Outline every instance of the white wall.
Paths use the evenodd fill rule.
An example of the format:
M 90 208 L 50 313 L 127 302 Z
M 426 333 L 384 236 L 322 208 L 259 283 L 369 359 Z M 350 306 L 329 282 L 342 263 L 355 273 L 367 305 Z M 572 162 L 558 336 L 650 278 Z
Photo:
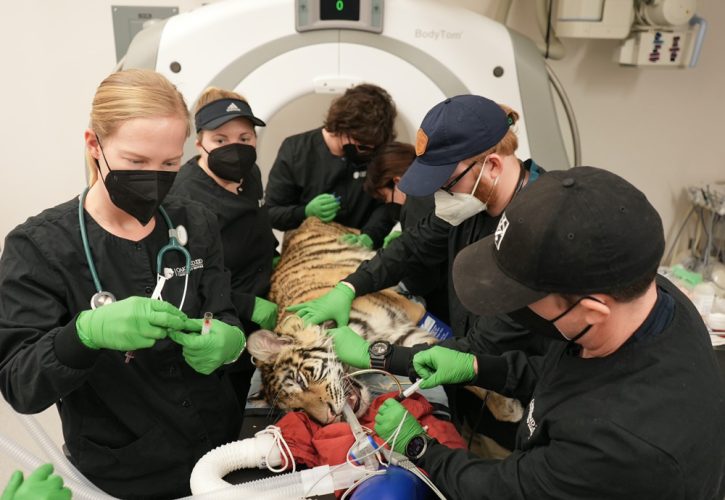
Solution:
M 83 136 L 95 87 L 116 65 L 110 5 L 178 6 L 182 12 L 202 4 L 201 0 L 149 0 L 145 2 L 97 0 L 54 1 L 50 0 L 22 0 L 3 4 L 0 38 L 0 111 L 0 143 L 4 152 L 1 169 L 0 238 L 31 215 L 79 194 L 84 184 Z M 568 52 L 566 59 L 550 62 L 570 95 L 579 122 L 583 149 L 583 163 L 610 169 L 639 186 L 659 210 L 668 233 L 686 208 L 682 187 L 702 181 L 725 180 L 725 169 L 722 165 L 725 149 L 721 121 L 725 113 L 725 70 L 721 57 L 725 44 L 725 3 L 718 0 L 700 0 L 698 13 L 709 21 L 709 30 L 698 68 L 684 70 L 623 69 L 610 61 L 618 42 L 563 40 Z M 531 0 L 513 0 L 508 25 L 538 41 L 541 37 L 536 27 Z M 26 444 L 30 441 L 5 404 L 0 405 L 1 431 Z M 495 1 L 445 0 L 492 16 L 498 11 Z M 42 414 L 42 422 L 60 443 L 62 439 L 54 407 Z M 15 465 L 0 453 L 0 483 L 4 483 Z M 311 108 L 306 115 L 310 121 L 300 129 L 310 128 L 317 116 L 321 122 L 323 112 Z M 282 139 L 283 134 L 273 141 L 269 132 L 263 158 L 273 157 L 272 143 Z M 269 123 L 274 126 L 288 121 L 282 117 Z M 290 117 L 301 112 L 296 107 L 288 111 Z

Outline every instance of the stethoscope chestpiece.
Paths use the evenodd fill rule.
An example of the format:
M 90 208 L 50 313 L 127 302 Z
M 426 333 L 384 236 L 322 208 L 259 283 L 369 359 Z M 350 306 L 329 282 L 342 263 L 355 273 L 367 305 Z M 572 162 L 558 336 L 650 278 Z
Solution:
M 94 310 L 105 305 L 111 304 L 116 302 L 116 298 L 112 293 L 105 291 L 100 291 L 92 295 L 90 303 L 92 309 Z
M 174 228 L 169 230 L 169 235 L 170 239 L 175 238 L 181 246 L 186 246 L 188 239 L 188 233 L 183 225 L 179 225 Z

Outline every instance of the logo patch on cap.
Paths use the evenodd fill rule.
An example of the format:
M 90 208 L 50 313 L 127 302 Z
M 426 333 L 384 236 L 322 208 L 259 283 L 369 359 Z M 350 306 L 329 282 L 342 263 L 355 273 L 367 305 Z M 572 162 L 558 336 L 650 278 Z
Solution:
M 500 250 L 500 245 L 505 234 L 509 226 L 509 222 L 506 216 L 505 212 L 504 212 L 499 222 L 495 231 L 494 238 L 494 242 L 497 250 Z
M 420 156 L 424 154 L 426 150 L 429 138 L 423 130 L 423 129 L 419 128 L 416 135 L 416 143 L 415 147 L 416 155 Z
M 233 102 L 229 104 L 230 105 L 226 108 L 226 112 L 239 112 L 241 111 L 239 107 L 234 103 Z

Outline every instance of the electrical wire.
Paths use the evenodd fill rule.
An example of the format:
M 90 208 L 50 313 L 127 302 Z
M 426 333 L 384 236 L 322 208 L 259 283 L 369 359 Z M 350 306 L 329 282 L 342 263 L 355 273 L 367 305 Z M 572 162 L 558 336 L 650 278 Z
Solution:
M 554 88 L 564 109 L 572 136 L 572 146 L 574 157 L 574 162 L 573 166 L 581 165 L 581 140 L 578 126 L 571 102 L 568 97 L 561 82 L 549 64 L 545 61 L 545 66 L 549 80 Z
M 296 464 L 292 453 L 282 434 L 280 427 L 269 425 L 266 428 L 255 433 L 255 437 L 261 434 L 272 434 L 274 440 L 272 445 L 267 452 L 265 456 L 265 463 L 269 471 L 276 473 L 284 472 L 291 463 L 291 468 L 293 473 L 296 472 Z M 270 464 L 270 454 L 274 448 L 275 444 L 278 448 L 283 461 L 283 462 L 280 468 L 276 469 Z
M 552 23 L 551 25 L 552 14 L 553 0 L 549 0 L 548 10 L 547 17 L 547 24 L 545 38 L 545 43 L 546 49 L 544 55 L 545 59 L 549 59 L 550 47 L 550 39 L 551 31 Z
M 385 375 L 393 379 L 399 390 L 399 394 L 403 394 L 403 390 L 402 386 L 396 377 L 392 374 L 384 370 L 376 369 L 364 369 L 353 372 L 345 375 L 343 378 L 354 377 L 364 374 L 369 373 L 380 373 Z
M 712 247 L 713 235 L 715 216 L 716 218 L 716 212 L 713 211 L 710 218 L 710 224 L 709 226 L 707 243 L 705 248 L 703 260 L 703 273 L 706 273 L 709 265 L 709 260 Z
M 487 398 L 490 393 L 489 391 L 486 391 L 481 404 L 481 408 L 477 417 L 474 425 L 471 429 L 469 439 L 467 445 L 467 449 L 470 451 L 473 438 L 479 426 L 483 416 L 486 405 Z
M 357 487 L 364 482 L 374 477 L 386 474 L 388 472 L 385 470 L 380 470 L 376 471 L 368 471 L 368 473 L 361 478 L 353 482 L 353 483 L 342 495 L 340 500 L 346 500 L 349 494 L 354 491 L 356 487 Z
M 690 218 L 695 211 L 696 207 L 695 208 L 694 204 L 686 216 L 675 237 L 670 247 L 670 248 L 662 262 L 666 265 L 672 265 L 671 260 L 678 241 L 680 237 Z

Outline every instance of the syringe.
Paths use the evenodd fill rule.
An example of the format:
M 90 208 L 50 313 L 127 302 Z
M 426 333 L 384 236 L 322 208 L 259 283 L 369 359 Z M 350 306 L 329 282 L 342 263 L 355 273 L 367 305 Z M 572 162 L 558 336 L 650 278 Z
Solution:
M 402 401 L 411 395 L 418 390 L 420 386 L 424 379 L 419 379 L 400 394 L 394 398 L 397 401 Z
M 201 332 L 200 331 L 201 335 L 205 335 L 209 333 L 210 333 L 212 325 L 213 313 L 209 312 L 205 312 L 204 314 Z

